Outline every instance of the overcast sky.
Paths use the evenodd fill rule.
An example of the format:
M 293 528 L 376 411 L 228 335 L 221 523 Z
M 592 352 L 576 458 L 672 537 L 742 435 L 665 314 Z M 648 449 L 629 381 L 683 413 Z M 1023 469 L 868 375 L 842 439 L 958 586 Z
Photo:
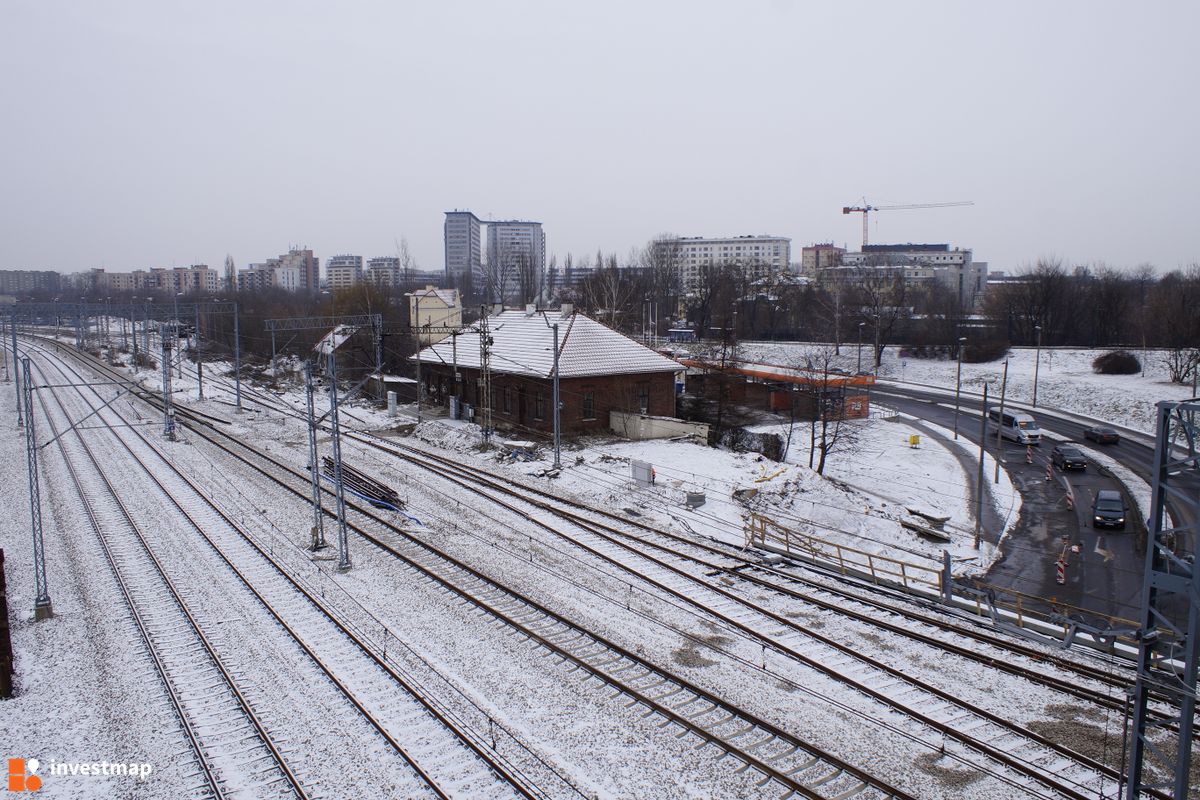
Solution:
M 708 237 L 765 233 L 792 237 L 794 251 L 812 242 L 861 243 L 861 217 L 841 215 L 841 206 L 973 201 L 975 206 L 872 214 L 872 242 L 950 242 L 999 269 L 1016 269 L 1044 256 L 1125 267 L 1148 262 L 1165 271 L 1200 259 L 1196 37 L 1200 22 L 1198 2 L 628 2 L 99 2 L 0 0 L 0 269 L 112 270 L 222 262 L 228 252 L 240 267 L 304 244 L 323 259 L 335 254 L 394 255 L 403 235 L 422 268 L 442 268 L 442 212 L 460 207 L 486 217 L 542 220 L 551 254 L 625 253 L 661 232 Z

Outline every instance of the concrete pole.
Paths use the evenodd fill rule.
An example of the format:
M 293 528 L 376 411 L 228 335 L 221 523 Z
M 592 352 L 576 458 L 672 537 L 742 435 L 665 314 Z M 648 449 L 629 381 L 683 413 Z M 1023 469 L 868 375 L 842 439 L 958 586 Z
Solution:
M 194 352 L 196 363 L 198 382 L 198 399 L 203 401 L 203 372 L 202 361 L 200 355 L 200 305 L 198 301 L 195 305 L 194 336 Z
M 417 354 L 416 365 L 416 420 L 419 425 L 421 421 L 421 396 L 422 392 L 421 377 L 421 369 L 420 352 L 421 348 L 420 321 L 420 295 L 419 293 L 414 296 L 415 304 L 415 327 L 417 332 L 416 339 Z
M 452 363 L 453 391 L 454 395 L 457 399 L 457 406 L 459 418 L 462 419 L 462 401 L 460 376 L 457 364 L 457 333 L 451 333 L 452 345 Z
M 351 566 L 348 550 L 348 541 L 345 516 L 345 505 L 340 440 L 340 431 L 338 409 L 338 397 L 335 352 L 331 346 L 328 360 L 330 387 L 329 391 L 332 452 L 334 463 L 335 494 L 337 503 L 338 537 L 338 571 L 348 571 Z
M 554 342 L 553 377 L 553 395 L 552 400 L 554 408 L 553 426 L 554 432 L 554 469 L 561 469 L 560 452 L 560 386 L 559 363 L 559 324 L 552 325 Z
M 17 336 L 17 322 L 15 306 L 10 309 L 11 344 L 13 357 L 13 370 L 15 385 L 17 420 L 18 427 L 23 427 L 24 423 L 23 417 L 22 382 L 22 375 L 18 363 Z
M 877 376 L 881 365 L 880 336 L 880 318 L 879 314 L 875 314 L 875 333 L 874 356 L 874 371 Z
M 961 373 L 963 344 L 966 340 L 965 337 L 960 337 L 958 341 L 958 353 L 956 383 L 955 406 L 953 432 L 955 441 L 958 439 L 958 425 L 960 404 L 961 384 Z
M 999 483 L 1000 464 L 1002 457 L 1002 434 L 1006 392 L 1007 376 L 1009 361 L 1006 357 L 1003 373 L 1001 394 L 999 410 L 999 418 L 997 426 L 995 466 L 994 483 Z M 986 403 L 983 410 L 985 417 L 987 413 Z
M 980 448 L 976 492 L 976 501 L 977 509 L 974 532 L 974 548 L 979 550 L 981 535 L 981 524 L 983 512 L 984 482 L 984 467 L 986 436 L 986 422 L 987 418 L 986 411 L 988 396 L 988 385 L 985 381 L 983 388 L 983 396 L 980 427 Z
M 276 378 L 276 360 L 277 356 L 276 345 L 276 333 L 273 327 L 270 329 L 271 341 L 271 358 L 270 365 L 272 381 Z
M 1038 382 L 1040 363 L 1041 334 L 1042 330 L 1041 326 L 1034 326 L 1037 334 L 1037 342 L 1035 360 L 1035 369 L 1033 387 L 1032 406 L 1036 408 L 1037 404 Z
M 234 345 L 235 367 L 235 379 L 236 413 L 242 413 L 242 403 L 240 377 L 240 338 L 239 309 L 238 302 L 234 300 Z

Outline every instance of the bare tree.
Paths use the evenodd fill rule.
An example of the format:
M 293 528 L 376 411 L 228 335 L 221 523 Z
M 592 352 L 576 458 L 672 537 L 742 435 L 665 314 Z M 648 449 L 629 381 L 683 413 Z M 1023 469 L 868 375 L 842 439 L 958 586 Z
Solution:
M 860 281 L 855 290 L 863 320 L 871 325 L 874 335 L 874 364 L 877 369 L 881 363 L 883 349 L 892 341 L 898 324 L 911 316 L 911 309 L 908 305 L 908 285 L 903 267 L 874 269 Z
M 1200 305 L 1200 264 L 1192 264 L 1184 270 L 1177 270 L 1165 275 L 1154 288 L 1151 299 L 1151 313 L 1156 330 L 1156 341 L 1168 350 L 1164 362 L 1173 382 L 1184 383 L 1193 378 L 1200 369 L 1200 314 L 1196 313 Z
M 832 346 L 822 345 L 805 350 L 802 362 L 796 365 L 796 369 L 804 370 L 809 379 L 798 392 L 806 399 L 810 418 L 810 447 L 809 466 L 822 476 L 830 457 L 836 453 L 856 451 L 859 441 L 859 427 L 845 417 L 845 377 L 839 374 L 831 374 L 830 370 L 836 362 L 837 354 Z

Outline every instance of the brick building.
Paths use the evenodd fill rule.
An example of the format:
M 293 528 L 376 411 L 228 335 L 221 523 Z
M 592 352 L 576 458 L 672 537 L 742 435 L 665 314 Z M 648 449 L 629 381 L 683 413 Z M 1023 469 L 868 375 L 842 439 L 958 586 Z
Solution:
M 675 376 L 683 366 L 567 306 L 560 311 L 506 310 L 488 318 L 492 393 L 492 421 L 495 428 L 520 434 L 537 433 L 550 434 L 553 430 L 553 408 L 554 324 L 559 327 L 560 423 L 562 433 L 607 431 L 612 410 L 672 417 L 675 409 Z M 421 361 L 423 397 L 430 403 L 449 407 L 451 396 L 457 394 L 465 405 L 476 409 L 481 401 L 479 324 L 474 324 L 456 335 L 423 350 L 415 357 Z M 460 379 L 455 386 L 455 365 Z

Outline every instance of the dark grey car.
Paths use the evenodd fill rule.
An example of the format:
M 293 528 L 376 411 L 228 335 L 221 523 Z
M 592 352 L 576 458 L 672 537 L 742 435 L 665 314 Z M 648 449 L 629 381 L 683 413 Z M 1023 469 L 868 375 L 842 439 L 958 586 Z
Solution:
M 1087 460 L 1083 453 L 1077 448 L 1069 444 L 1060 444 L 1053 448 L 1051 456 L 1053 464 L 1063 470 L 1072 469 L 1079 469 L 1084 470 L 1087 466 Z
M 1113 490 L 1099 490 L 1096 495 L 1092 509 L 1093 526 L 1097 528 L 1104 527 L 1110 527 L 1121 530 L 1125 528 L 1127 508 L 1121 492 Z

